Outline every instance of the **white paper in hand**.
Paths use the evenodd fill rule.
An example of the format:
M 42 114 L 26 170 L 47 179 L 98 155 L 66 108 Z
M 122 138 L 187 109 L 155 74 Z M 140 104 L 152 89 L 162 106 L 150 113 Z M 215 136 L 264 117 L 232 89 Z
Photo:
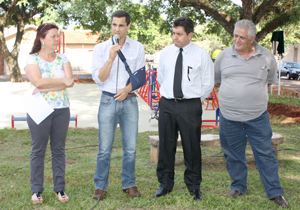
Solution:
M 39 124 L 55 110 L 49 105 L 39 91 L 38 93 L 37 93 L 33 95 L 32 94 L 35 88 L 32 88 L 26 92 L 23 96 L 23 103 L 26 111 L 35 122 L 37 124 Z

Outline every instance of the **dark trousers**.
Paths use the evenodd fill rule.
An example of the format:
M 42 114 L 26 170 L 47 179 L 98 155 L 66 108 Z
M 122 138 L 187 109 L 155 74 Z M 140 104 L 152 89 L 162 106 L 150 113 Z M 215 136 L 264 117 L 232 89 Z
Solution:
M 178 135 L 178 130 L 180 132 L 186 168 L 184 175 L 184 180 L 189 191 L 196 189 L 200 189 L 200 183 L 202 179 L 201 170 L 201 165 L 202 161 L 201 156 L 201 150 L 200 146 L 201 136 L 202 110 L 202 104 L 200 98 L 181 101 L 176 101 L 172 99 L 167 99 L 162 97 L 159 103 L 159 156 L 157 168 L 157 175 L 160 186 L 169 190 L 172 190 L 174 185 L 174 170 L 175 158 Z
M 38 125 L 33 121 L 31 117 L 27 114 L 27 121 L 29 128 L 32 140 L 32 148 L 30 156 L 31 185 L 31 192 L 43 192 L 44 170 L 44 161 L 45 153 L 47 146 L 49 138 L 50 136 L 50 144 L 52 156 L 52 166 L 54 187 L 54 191 L 57 192 L 65 190 L 65 144 L 70 118 L 70 112 L 69 108 L 64 108 L 60 109 L 56 109 L 44 120 Z

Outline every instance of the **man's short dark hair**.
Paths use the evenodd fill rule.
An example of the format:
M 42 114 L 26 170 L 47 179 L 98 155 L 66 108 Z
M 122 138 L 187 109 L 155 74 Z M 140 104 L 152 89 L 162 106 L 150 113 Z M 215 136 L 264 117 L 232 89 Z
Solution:
M 175 21 L 174 19 L 173 27 L 175 28 L 179 26 L 182 26 L 187 34 L 192 33 L 190 32 L 194 32 L 194 26 L 193 22 L 190 18 L 186 17 L 181 17 L 177 18 Z
M 125 17 L 126 18 L 126 22 L 128 26 L 130 23 L 130 17 L 129 13 L 126 13 L 128 12 L 121 10 L 117 10 L 119 11 L 114 12 L 112 16 L 112 20 L 114 16 L 115 17 L 119 17 L 117 18 Z

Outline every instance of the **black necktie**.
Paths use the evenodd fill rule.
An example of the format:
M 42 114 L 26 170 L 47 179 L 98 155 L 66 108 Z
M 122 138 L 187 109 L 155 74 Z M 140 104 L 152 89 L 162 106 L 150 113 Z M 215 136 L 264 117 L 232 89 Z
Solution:
M 177 98 L 183 98 L 183 95 L 181 87 L 182 75 L 182 53 L 183 49 L 181 48 L 180 47 L 180 51 L 178 55 L 175 67 L 174 81 L 173 88 L 174 97 Z

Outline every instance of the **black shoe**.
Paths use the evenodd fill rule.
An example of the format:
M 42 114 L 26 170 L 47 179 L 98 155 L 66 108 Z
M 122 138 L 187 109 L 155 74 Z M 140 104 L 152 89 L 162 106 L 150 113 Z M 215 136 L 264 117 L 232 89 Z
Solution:
M 154 197 L 159 197 L 164 196 L 168 193 L 172 191 L 170 190 L 165 189 L 167 188 L 159 187 L 157 191 L 153 196 Z
M 241 195 L 243 195 L 237 190 L 232 190 L 227 196 L 231 198 L 235 198 Z
M 194 200 L 201 200 L 202 198 L 202 194 L 200 190 L 201 189 L 194 189 L 196 190 L 191 190 L 190 193 L 194 198 Z
M 275 200 L 273 201 L 278 205 L 282 207 L 289 207 L 289 205 L 287 201 L 285 200 L 284 196 L 278 196 L 274 198 L 271 200 Z

